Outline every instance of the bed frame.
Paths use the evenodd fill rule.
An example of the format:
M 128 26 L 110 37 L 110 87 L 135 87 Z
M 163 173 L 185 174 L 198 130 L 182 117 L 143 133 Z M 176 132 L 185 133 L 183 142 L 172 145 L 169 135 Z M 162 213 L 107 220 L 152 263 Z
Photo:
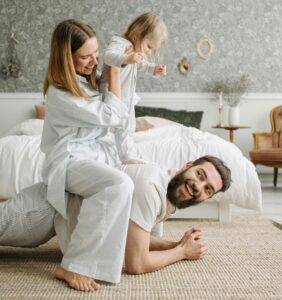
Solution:
M 177 210 L 177 211 L 172 217 L 172 218 L 181 219 L 210 219 L 219 220 L 219 222 L 223 224 L 231 222 L 231 218 L 230 205 L 227 203 L 222 203 L 215 201 L 208 200 L 196 206 L 191 207 L 181 210 Z
M 209 131 L 212 125 L 216 124 L 217 120 L 217 115 L 215 109 L 215 105 L 209 101 L 213 96 L 209 94 L 202 95 L 198 93 L 186 95 L 188 94 L 168 93 L 140 93 L 141 99 L 139 105 L 155 107 L 172 108 L 175 110 L 179 110 L 183 109 L 191 111 L 197 111 L 202 110 L 204 113 L 201 129 L 205 131 Z M 1 107 L 0 112 L 0 137 L 13 126 L 29 118 L 35 118 L 34 105 L 43 102 L 43 97 L 41 93 L 0 93 L 0 103 Z M 218 220 L 222 223 L 227 223 L 231 221 L 230 206 L 231 205 L 210 200 L 196 206 L 177 211 L 173 218 L 186 218 L 214 219 Z

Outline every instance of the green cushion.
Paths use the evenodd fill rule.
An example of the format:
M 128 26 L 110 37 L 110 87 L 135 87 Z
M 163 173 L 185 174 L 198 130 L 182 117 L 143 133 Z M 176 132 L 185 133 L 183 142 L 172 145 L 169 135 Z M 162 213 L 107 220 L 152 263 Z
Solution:
M 177 110 L 179 111 L 162 108 L 150 107 L 139 106 L 135 106 L 135 111 L 136 117 L 148 116 L 164 118 L 185 125 L 183 126 L 191 127 L 200 128 L 201 121 L 202 119 L 203 111 L 195 111 Z

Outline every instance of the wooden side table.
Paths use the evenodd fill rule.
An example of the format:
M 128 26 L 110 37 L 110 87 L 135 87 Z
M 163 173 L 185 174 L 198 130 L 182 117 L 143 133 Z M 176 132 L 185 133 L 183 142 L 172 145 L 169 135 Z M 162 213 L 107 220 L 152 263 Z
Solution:
M 228 130 L 229 132 L 229 141 L 233 143 L 234 141 L 235 136 L 234 133 L 235 130 L 242 129 L 250 128 L 250 126 L 233 125 L 216 125 L 218 126 L 213 126 L 212 128 Z

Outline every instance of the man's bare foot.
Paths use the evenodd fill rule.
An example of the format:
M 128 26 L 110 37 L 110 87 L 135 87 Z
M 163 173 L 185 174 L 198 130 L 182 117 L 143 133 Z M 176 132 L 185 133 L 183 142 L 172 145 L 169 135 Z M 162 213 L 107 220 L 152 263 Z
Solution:
M 80 274 L 69 271 L 61 267 L 58 267 L 55 272 L 55 276 L 57 279 L 66 281 L 69 285 L 71 287 L 77 290 L 81 291 L 92 292 L 98 289 L 99 285 L 96 283 L 94 279 Z

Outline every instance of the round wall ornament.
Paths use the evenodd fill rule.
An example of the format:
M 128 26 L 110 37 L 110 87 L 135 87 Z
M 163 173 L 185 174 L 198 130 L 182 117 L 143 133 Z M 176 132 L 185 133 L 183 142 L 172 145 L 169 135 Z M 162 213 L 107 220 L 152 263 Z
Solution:
M 211 54 L 213 53 L 214 47 L 213 41 L 208 37 L 206 36 L 204 36 L 200 38 L 197 43 L 197 52 L 200 58 L 205 59 L 205 60 L 209 58 L 210 58 Z
M 183 75 L 187 75 L 186 74 L 191 71 L 191 66 L 187 58 L 185 57 L 183 57 L 178 64 L 178 68 L 179 72 Z

